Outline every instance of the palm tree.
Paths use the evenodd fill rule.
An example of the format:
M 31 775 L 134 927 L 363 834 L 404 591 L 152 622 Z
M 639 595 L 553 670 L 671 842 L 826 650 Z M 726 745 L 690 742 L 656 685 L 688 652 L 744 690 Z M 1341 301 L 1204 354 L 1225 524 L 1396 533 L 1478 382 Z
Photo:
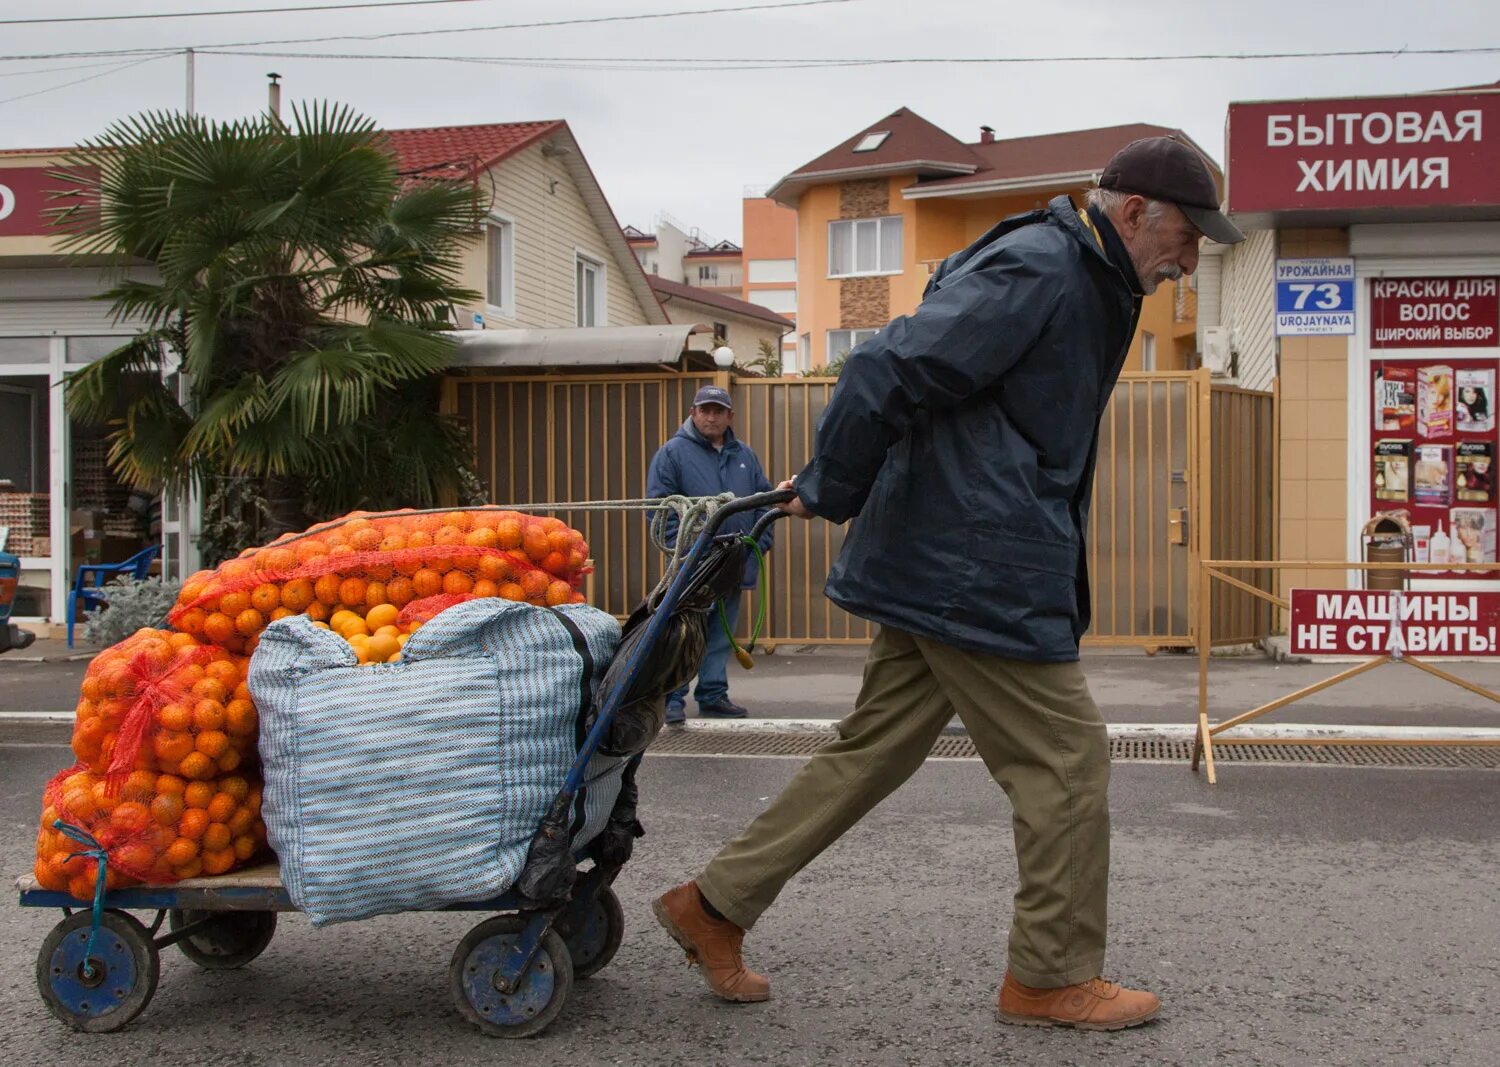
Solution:
M 271 115 L 227 123 L 176 113 L 150 113 L 118 123 L 73 153 L 57 176 L 69 184 L 55 213 L 69 252 L 155 268 L 157 280 L 121 279 L 105 295 L 117 320 L 140 323 L 140 332 L 123 346 L 68 379 L 67 408 L 80 421 L 114 424 L 109 461 L 122 480 L 141 487 L 178 489 L 227 477 L 251 481 L 269 502 L 275 528 L 286 529 L 355 507 L 427 506 L 457 493 L 472 476 L 469 441 L 461 426 L 437 411 L 438 376 L 450 363 L 455 344 L 444 332 L 449 306 L 478 300 L 459 285 L 463 247 L 477 237 L 477 192 L 467 184 L 402 176 L 376 124 L 342 106 L 321 104 L 295 109 L 290 127 Z M 180 370 L 186 389 L 172 389 L 173 369 Z

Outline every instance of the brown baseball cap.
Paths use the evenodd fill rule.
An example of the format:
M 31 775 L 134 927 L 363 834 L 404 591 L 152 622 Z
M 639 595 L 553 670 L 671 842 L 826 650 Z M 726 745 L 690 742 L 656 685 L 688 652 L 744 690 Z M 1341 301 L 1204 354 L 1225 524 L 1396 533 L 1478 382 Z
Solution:
M 1207 161 L 1193 148 L 1172 137 L 1153 137 L 1133 141 L 1110 158 L 1098 182 L 1100 187 L 1174 203 L 1204 235 L 1221 244 L 1233 244 L 1244 240 L 1244 234 L 1220 211 L 1217 187 Z

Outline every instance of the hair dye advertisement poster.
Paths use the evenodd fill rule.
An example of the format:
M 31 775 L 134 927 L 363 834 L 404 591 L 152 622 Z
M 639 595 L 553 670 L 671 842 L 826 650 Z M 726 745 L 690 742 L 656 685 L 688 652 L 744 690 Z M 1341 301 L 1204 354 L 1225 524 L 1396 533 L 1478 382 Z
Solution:
M 1456 393 L 1455 404 L 1456 426 L 1461 433 L 1488 432 L 1495 429 L 1495 372 L 1491 369 L 1458 369 L 1455 374 Z
M 1491 563 L 1496 561 L 1496 510 L 1492 508 L 1462 508 L 1456 507 L 1450 510 L 1451 536 L 1449 562 L 1460 563 Z
M 1407 502 L 1410 498 L 1410 471 L 1412 451 L 1412 441 L 1399 439 L 1388 439 L 1375 442 L 1374 447 L 1375 483 L 1375 498 L 1381 501 Z
M 1431 439 L 1452 438 L 1455 429 L 1453 388 L 1454 382 L 1452 366 L 1444 365 L 1421 366 L 1417 372 L 1417 432 L 1420 437 Z
M 1416 445 L 1413 452 L 1413 500 L 1419 504 L 1439 505 L 1446 506 L 1452 502 L 1452 447 L 1447 445 L 1425 444 Z
M 1494 444 L 1489 441 L 1470 441 L 1464 440 L 1455 445 L 1455 500 L 1460 503 L 1490 504 L 1494 502 Z
M 1373 418 L 1375 431 L 1414 434 L 1416 429 L 1416 367 L 1387 364 L 1375 368 Z

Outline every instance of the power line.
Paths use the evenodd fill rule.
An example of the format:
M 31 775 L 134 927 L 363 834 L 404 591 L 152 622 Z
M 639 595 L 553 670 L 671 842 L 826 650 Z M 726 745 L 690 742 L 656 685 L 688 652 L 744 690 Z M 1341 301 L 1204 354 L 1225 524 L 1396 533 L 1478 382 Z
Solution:
M 30 25 L 194 18 L 227 16 L 413 7 L 491 2 L 491 0 L 391 0 L 387 2 L 375 2 L 334 3 L 313 5 L 211 10 L 58 17 L 0 20 L 0 25 Z
M 12 71 L 0 71 L 0 78 L 31 76 L 64 72 L 73 70 L 96 69 L 117 64 L 115 59 L 107 59 L 99 62 L 72 64 L 64 66 L 51 66 Z M 165 55 L 175 53 L 159 53 Z
M 651 12 L 460 27 L 394 31 L 370 34 L 347 34 L 186 46 L 202 52 L 292 44 L 309 44 L 351 40 L 369 41 L 411 37 L 604 24 L 735 13 L 758 12 L 857 3 L 863 0 L 782 0 L 782 2 L 750 4 L 658 12 Z M 0 61 L 79 58 L 115 55 L 138 55 L 161 50 L 143 48 L 84 51 L 0 56 Z
M 112 74 L 164 58 L 175 53 L 158 53 L 111 66 L 104 71 L 33 91 L 6 98 L 0 99 L 0 105 L 6 104 L 41 95 L 108 76 Z
M 1500 53 L 1500 45 L 1434 49 L 1401 48 L 1291 52 L 1033 56 L 972 57 L 856 57 L 840 59 L 727 57 L 695 59 L 689 57 L 549 56 L 490 56 L 272 51 L 202 48 L 205 54 L 334 60 L 430 61 L 556 69 L 582 69 L 661 72 L 810 69 L 908 65 L 998 65 L 1167 62 L 1176 61 L 1242 61 L 1288 59 L 1483 55 Z

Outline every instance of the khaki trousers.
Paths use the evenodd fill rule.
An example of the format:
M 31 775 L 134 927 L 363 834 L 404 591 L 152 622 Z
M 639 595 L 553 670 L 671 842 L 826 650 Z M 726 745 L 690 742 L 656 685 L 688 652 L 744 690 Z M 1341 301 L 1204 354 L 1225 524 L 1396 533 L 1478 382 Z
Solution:
M 957 713 L 988 769 L 1010 799 L 1019 876 L 1008 948 L 1010 970 L 1023 985 L 1047 988 L 1079 983 L 1102 973 L 1106 939 L 1109 826 L 1107 790 L 1110 768 L 1105 724 L 1090 695 L 1079 663 L 1033 663 L 970 652 L 883 627 L 871 645 L 855 710 L 839 724 L 837 740 L 817 751 L 774 802 L 716 856 L 697 880 L 701 892 L 725 917 L 749 929 L 790 879 L 920 767 L 947 722 Z

